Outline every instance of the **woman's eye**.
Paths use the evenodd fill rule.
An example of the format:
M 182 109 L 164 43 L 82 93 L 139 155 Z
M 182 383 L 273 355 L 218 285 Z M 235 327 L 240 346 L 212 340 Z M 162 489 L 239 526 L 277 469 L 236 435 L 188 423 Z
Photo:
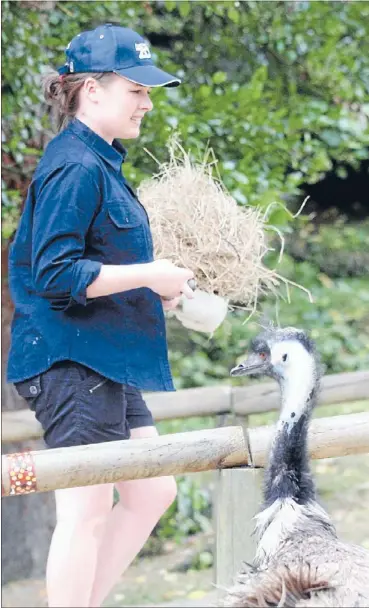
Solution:
M 139 94 L 144 92 L 144 91 L 140 89 L 138 90 L 132 90 L 131 92 L 135 94 Z M 151 93 L 151 89 L 150 91 L 146 91 L 147 95 L 149 95 L 149 97 Z

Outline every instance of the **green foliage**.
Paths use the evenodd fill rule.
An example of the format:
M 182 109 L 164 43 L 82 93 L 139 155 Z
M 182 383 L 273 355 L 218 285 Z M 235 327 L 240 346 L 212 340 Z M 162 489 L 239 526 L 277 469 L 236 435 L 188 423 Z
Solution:
M 19 211 L 21 203 L 21 196 L 19 190 L 12 188 L 7 188 L 5 182 L 2 180 L 2 206 L 1 210 L 2 220 L 2 233 L 5 239 L 8 239 L 13 233 L 17 227 L 19 216 Z
M 213 554 L 209 551 L 203 551 L 198 554 L 195 557 L 191 565 L 191 568 L 197 570 L 201 570 L 206 569 L 212 567 L 214 562 L 214 558 Z
M 164 515 L 157 530 L 157 536 L 161 539 L 173 538 L 179 540 L 184 537 L 200 532 L 209 532 L 211 528 L 210 526 L 211 512 L 211 498 L 208 489 L 201 486 L 198 478 L 189 476 L 182 476 L 177 479 L 178 487 L 178 494 L 175 501 Z
M 104 22 L 120 23 L 168 41 L 165 48 L 157 46 L 155 53 L 164 69 L 172 70 L 183 77 L 183 85 L 177 89 L 154 91 L 155 111 L 147 118 L 140 141 L 129 144 L 129 159 L 124 172 L 136 185 L 155 169 L 155 162 L 142 150 L 146 146 L 161 161 L 166 159 L 165 143 L 173 130 L 178 131 L 186 148 L 203 151 L 209 143 L 215 150 L 221 175 L 226 185 L 240 203 L 265 206 L 284 195 L 295 194 L 303 181 L 316 182 L 332 165 L 332 160 L 345 161 L 354 165 L 367 156 L 369 106 L 367 102 L 369 90 L 369 4 L 357 2 L 202 2 L 195 0 L 191 2 L 80 2 L 58 1 L 52 10 L 44 10 L 32 3 L 3 1 L 2 6 L 3 75 L 3 152 L 7 160 L 5 164 L 5 189 L 13 189 L 9 168 L 24 180 L 29 180 L 40 152 L 50 135 L 47 116 L 41 100 L 40 77 L 50 67 L 64 63 L 64 47 L 75 34 Z M 11 204 L 5 210 L 5 216 L 19 206 L 19 201 L 8 193 Z M 287 217 L 278 210 L 270 222 L 286 223 Z M 10 222 L 6 222 L 4 236 L 8 236 Z
M 369 240 L 369 221 L 358 224 L 347 224 L 343 218 L 337 218 L 333 224 L 321 224 L 319 231 L 306 217 L 299 221 L 302 225 L 300 231 L 294 230 L 293 238 L 289 240 L 288 250 L 296 260 L 308 260 L 318 266 L 320 271 L 331 277 L 343 277 L 358 276 L 367 277 L 369 273 L 369 250 L 367 244 Z

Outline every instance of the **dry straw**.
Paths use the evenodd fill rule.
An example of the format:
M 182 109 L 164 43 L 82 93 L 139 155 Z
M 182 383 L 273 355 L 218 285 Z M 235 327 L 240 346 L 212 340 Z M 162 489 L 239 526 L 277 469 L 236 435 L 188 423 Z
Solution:
M 226 190 L 219 177 L 214 177 L 215 158 L 210 149 L 201 163 L 194 162 L 175 138 L 168 143 L 169 161 L 159 165 L 158 173 L 142 183 L 139 189 L 139 196 L 149 215 L 154 241 L 155 254 L 157 258 L 167 258 L 175 263 L 193 269 L 199 289 L 225 297 L 232 304 L 254 312 L 259 293 L 275 292 L 281 280 L 288 286 L 288 281 L 264 265 L 263 260 L 268 250 L 266 230 L 271 228 L 267 223 L 267 215 L 254 207 L 240 207 Z

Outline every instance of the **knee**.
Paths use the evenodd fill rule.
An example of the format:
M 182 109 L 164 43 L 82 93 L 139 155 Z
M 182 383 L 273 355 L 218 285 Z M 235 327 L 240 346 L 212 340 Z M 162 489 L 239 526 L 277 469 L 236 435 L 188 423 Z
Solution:
M 149 510 L 156 518 L 160 518 L 175 500 L 177 493 L 177 485 L 174 477 L 170 476 L 154 478 L 143 480 L 138 480 L 134 482 L 128 482 L 129 486 L 120 487 L 119 490 L 122 502 L 125 507 L 136 512 L 142 511 L 146 512 Z
M 174 477 L 171 476 L 169 477 L 162 478 L 162 483 L 159 487 L 155 489 L 154 498 L 157 497 L 158 504 L 159 508 L 162 507 L 163 514 L 171 505 L 175 501 L 177 494 L 177 485 Z
M 150 506 L 150 510 L 155 514 L 156 518 L 160 518 L 172 504 L 176 498 L 177 494 L 177 485 L 174 476 L 151 479 L 152 483 L 149 489 L 146 504 Z

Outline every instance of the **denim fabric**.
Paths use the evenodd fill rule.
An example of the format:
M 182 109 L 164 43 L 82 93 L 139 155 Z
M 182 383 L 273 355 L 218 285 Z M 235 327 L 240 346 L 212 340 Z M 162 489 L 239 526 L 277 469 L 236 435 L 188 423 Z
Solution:
M 71 362 L 63 362 L 56 364 L 44 373 L 15 385 L 18 392 L 27 401 L 43 428 L 45 442 L 48 448 L 66 447 L 128 439 L 132 428 L 154 425 L 152 416 L 140 392 L 136 389 L 112 381 L 82 365 Z
M 98 275 L 102 264 L 131 264 L 153 261 L 153 245 L 147 213 L 124 178 L 121 170 L 126 152 L 119 142 L 114 141 L 112 146 L 75 118 L 70 125 L 50 142 L 38 166 L 29 189 L 24 209 L 9 255 L 9 286 L 15 309 L 11 332 L 11 344 L 8 365 L 8 382 L 18 382 L 31 378 L 50 368 L 55 362 L 67 360 L 80 363 L 116 382 L 144 390 L 174 390 L 168 360 L 164 315 L 160 297 L 148 288 L 143 288 L 92 299 L 87 299 L 86 290 Z

